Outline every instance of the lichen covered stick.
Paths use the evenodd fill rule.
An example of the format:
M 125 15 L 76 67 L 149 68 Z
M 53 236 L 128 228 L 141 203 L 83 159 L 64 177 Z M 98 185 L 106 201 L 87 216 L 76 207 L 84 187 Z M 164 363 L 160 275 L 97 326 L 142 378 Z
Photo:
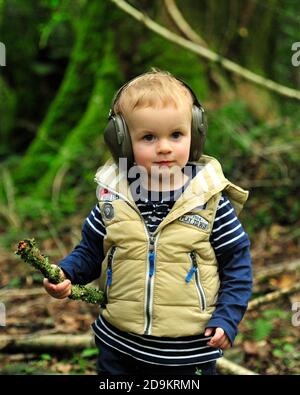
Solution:
M 41 253 L 37 247 L 34 239 L 27 239 L 19 242 L 18 247 L 16 254 L 20 256 L 24 261 L 40 271 L 51 283 L 58 284 L 65 279 L 61 277 L 60 268 L 51 266 L 47 257 L 41 254 Z M 96 289 L 96 288 L 79 285 L 72 285 L 71 295 L 68 297 L 74 300 L 81 300 L 90 303 L 96 304 L 100 304 L 104 301 L 104 296 L 103 292 Z

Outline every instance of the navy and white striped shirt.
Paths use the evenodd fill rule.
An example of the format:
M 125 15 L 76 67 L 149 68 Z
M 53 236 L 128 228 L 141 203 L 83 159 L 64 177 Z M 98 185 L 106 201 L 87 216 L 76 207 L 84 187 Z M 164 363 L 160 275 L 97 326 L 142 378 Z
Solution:
M 212 361 L 222 356 L 222 351 L 218 349 L 207 346 L 206 344 L 212 337 L 195 336 L 176 338 L 160 338 L 149 336 L 143 336 L 135 334 L 122 332 L 111 325 L 100 316 L 99 316 L 92 326 L 95 334 L 100 341 L 100 346 L 102 342 L 116 350 L 132 357 L 140 361 L 160 365 L 174 366 L 187 365 L 192 365 Z
M 217 209 L 210 240 L 216 254 L 219 266 L 221 284 L 216 309 L 206 327 L 223 327 L 232 344 L 237 333 L 237 326 L 244 315 L 251 292 L 251 261 L 249 249 L 249 239 L 236 215 L 230 202 L 226 196 L 222 195 Z M 173 366 L 195 364 L 217 359 L 222 355 L 222 351 L 205 345 L 211 337 L 195 336 L 174 339 L 170 338 L 157 338 L 150 336 L 140 336 L 122 332 L 108 323 L 101 316 L 96 319 L 92 327 L 98 339 L 110 347 L 139 360 L 150 363 Z M 85 284 L 99 277 L 104 256 L 103 249 L 103 241 L 106 231 L 98 205 L 96 205 L 87 218 L 83 226 L 81 243 L 59 264 L 73 283 Z M 150 200 L 151 196 L 149 192 L 143 191 L 136 203 L 150 232 L 154 232 L 159 224 L 172 208 L 178 195 L 183 191 L 179 190 L 168 194 L 168 199 L 164 199 L 163 191 L 154 202 Z

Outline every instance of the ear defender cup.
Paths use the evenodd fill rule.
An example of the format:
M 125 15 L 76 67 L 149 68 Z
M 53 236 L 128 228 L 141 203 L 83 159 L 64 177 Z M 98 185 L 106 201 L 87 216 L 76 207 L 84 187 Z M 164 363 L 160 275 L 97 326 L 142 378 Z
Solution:
M 191 142 L 189 160 L 190 162 L 198 161 L 203 151 L 207 129 L 207 124 L 205 115 L 204 110 L 202 106 L 198 106 L 194 104 L 192 110 L 192 115 L 191 138 Z
M 104 132 L 104 139 L 111 153 L 116 164 L 119 164 L 119 158 L 127 158 L 127 163 L 128 169 L 133 166 L 134 159 L 131 140 L 128 128 L 126 124 L 125 120 L 121 114 L 116 114 L 113 112 L 114 104 L 116 103 L 125 87 L 127 87 L 131 81 L 129 81 L 118 90 L 114 97 L 109 115 L 109 120 Z M 193 99 L 191 133 L 191 144 L 190 148 L 189 161 L 193 162 L 198 161 L 202 153 L 207 130 L 207 124 L 204 110 L 193 91 L 184 81 L 177 79 L 179 81 L 189 90 Z
M 115 114 L 110 116 L 109 121 L 104 131 L 104 140 L 111 152 L 114 160 L 117 165 L 119 162 L 119 158 L 127 158 L 128 162 L 127 163 L 129 169 L 134 163 L 134 159 L 131 140 L 128 128 L 124 119 L 121 114 Z

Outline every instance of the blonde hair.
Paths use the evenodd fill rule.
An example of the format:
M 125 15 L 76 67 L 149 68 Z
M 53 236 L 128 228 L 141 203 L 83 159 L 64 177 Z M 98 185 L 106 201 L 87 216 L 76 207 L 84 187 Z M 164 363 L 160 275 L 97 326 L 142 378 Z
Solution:
M 191 93 L 185 85 L 168 72 L 155 69 L 152 70 L 135 78 L 126 85 L 122 89 L 113 107 L 114 114 L 120 113 L 123 115 L 136 109 L 148 107 L 162 108 L 170 104 L 177 108 L 184 104 L 188 104 L 192 111 L 193 99 Z

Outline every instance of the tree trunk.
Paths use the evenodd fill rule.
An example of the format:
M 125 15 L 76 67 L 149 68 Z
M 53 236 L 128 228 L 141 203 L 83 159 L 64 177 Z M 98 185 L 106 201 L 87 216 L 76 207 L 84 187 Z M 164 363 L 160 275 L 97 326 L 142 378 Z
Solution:
M 116 83 L 121 80 L 118 60 L 115 55 L 113 49 L 115 36 L 112 31 L 106 38 L 103 48 L 104 52 L 101 61 L 95 80 L 95 85 L 88 102 L 87 108 L 76 127 L 69 131 L 56 156 L 50 165 L 47 172 L 41 177 L 32 195 L 39 198 L 52 198 L 52 203 L 58 203 L 59 195 L 63 193 L 63 199 L 67 201 L 69 195 L 71 199 L 74 195 L 72 189 L 76 184 L 76 180 L 82 178 L 84 173 L 88 171 L 81 159 L 89 155 L 93 160 L 92 169 L 96 170 L 99 165 L 103 162 L 104 152 L 100 144 L 100 139 L 102 132 L 102 127 L 107 121 L 111 100 L 117 87 Z M 63 186 L 58 180 L 58 184 L 54 182 L 60 171 L 67 168 L 70 169 L 68 177 L 64 178 Z M 93 174 L 91 174 L 91 181 L 93 178 Z
M 106 16 L 111 13 L 111 8 L 107 2 L 102 2 L 91 0 L 86 3 L 81 20 L 78 21 L 78 30 L 77 37 L 64 78 L 56 97 L 52 103 L 34 141 L 33 141 L 14 176 L 20 191 L 26 188 L 26 192 L 30 184 L 35 188 L 35 181 L 40 178 L 42 174 L 46 172 L 59 151 L 63 143 L 71 130 L 77 125 L 89 102 L 91 92 L 95 84 L 98 69 L 102 62 L 106 38 L 106 32 L 108 29 L 108 24 L 111 19 Z

